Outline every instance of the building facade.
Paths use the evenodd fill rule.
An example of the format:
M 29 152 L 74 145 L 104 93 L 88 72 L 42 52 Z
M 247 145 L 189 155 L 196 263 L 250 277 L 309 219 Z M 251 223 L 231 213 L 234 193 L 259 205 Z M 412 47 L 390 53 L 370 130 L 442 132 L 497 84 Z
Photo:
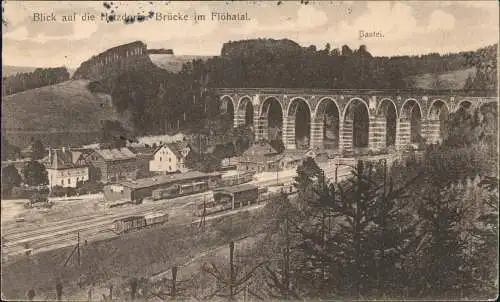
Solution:
M 259 173 L 267 171 L 276 171 L 276 169 L 279 169 L 281 155 L 269 144 L 266 142 L 259 142 L 254 144 L 248 149 L 237 159 L 237 170 L 240 172 L 252 172 Z
M 84 182 L 89 180 L 89 168 L 81 152 L 68 150 L 68 149 L 63 148 L 61 149 L 49 149 L 49 154 L 47 170 L 49 182 L 49 187 L 52 188 L 56 186 L 76 188 L 79 182 Z
M 96 180 L 105 183 L 113 183 L 121 180 L 132 179 L 136 179 L 138 175 L 142 172 L 146 173 L 148 169 L 147 164 L 147 160 L 140 157 L 135 154 L 128 148 L 120 148 L 118 149 L 98 149 L 94 150 L 87 155 L 85 159 L 86 161 L 94 172 L 92 177 Z
M 180 171 L 181 172 L 185 172 L 188 170 L 185 165 L 185 160 L 190 151 L 190 147 L 188 146 L 186 142 L 179 142 L 175 143 L 164 144 L 155 151 L 153 155 L 153 159 L 149 163 L 149 167 L 150 171 L 155 172 L 164 172 L 168 173 Z

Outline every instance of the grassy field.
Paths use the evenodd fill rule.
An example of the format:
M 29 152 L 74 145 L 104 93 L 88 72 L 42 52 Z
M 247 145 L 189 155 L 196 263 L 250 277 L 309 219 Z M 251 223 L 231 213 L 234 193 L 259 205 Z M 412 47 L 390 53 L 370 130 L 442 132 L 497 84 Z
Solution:
M 439 74 L 423 74 L 410 77 L 409 76 L 409 80 L 413 82 L 415 88 L 426 89 L 463 89 L 463 88 L 470 73 L 473 77 L 475 74 L 475 68 L 470 68 Z
M 108 95 L 91 93 L 87 88 L 88 81 L 79 80 L 77 81 L 69 81 L 26 91 L 5 97 L 2 101 L 2 129 L 6 131 L 7 136 L 12 143 L 23 147 L 28 143 L 31 136 L 65 136 L 80 144 L 80 140 L 88 138 L 86 134 L 99 132 L 101 128 L 101 120 L 118 118 L 113 109 Z
M 2 291 L 7 299 L 24 299 L 29 289 L 34 288 L 38 299 L 55 299 L 55 285 L 58 278 L 64 285 L 65 296 L 74 296 L 83 290 L 78 286 L 78 280 L 84 273 L 86 277 L 82 288 L 86 288 L 92 283 L 103 286 L 110 282 L 133 276 L 142 276 L 149 277 L 166 270 L 175 265 L 180 265 L 197 255 L 201 251 L 226 244 L 231 240 L 251 231 L 255 231 L 255 226 L 260 224 L 260 211 L 255 211 L 250 214 L 243 212 L 230 217 L 224 217 L 207 222 L 207 229 L 202 233 L 197 226 L 187 225 L 147 230 L 116 237 L 107 241 L 93 242 L 81 247 L 81 267 L 73 256 L 65 267 L 64 264 L 74 247 L 69 247 L 37 254 L 2 266 Z

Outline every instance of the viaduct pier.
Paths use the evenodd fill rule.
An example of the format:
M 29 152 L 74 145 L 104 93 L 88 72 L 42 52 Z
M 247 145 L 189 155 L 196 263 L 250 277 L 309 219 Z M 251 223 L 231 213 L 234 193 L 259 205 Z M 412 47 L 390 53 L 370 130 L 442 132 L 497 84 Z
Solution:
M 254 127 L 255 140 L 272 139 L 281 139 L 286 149 L 307 148 L 311 149 L 320 148 L 336 149 L 349 152 L 357 148 L 366 148 L 370 150 L 379 150 L 391 146 L 398 150 L 412 144 L 422 143 L 429 144 L 441 141 L 445 132 L 446 121 L 450 113 L 460 110 L 477 110 L 488 112 L 496 111 L 498 100 L 496 92 L 486 91 L 472 91 L 370 90 L 366 89 L 350 90 L 321 89 L 259 88 L 217 88 L 212 90 L 220 102 L 221 110 L 233 117 L 233 127 L 248 125 Z M 307 137 L 303 142 L 300 137 Z

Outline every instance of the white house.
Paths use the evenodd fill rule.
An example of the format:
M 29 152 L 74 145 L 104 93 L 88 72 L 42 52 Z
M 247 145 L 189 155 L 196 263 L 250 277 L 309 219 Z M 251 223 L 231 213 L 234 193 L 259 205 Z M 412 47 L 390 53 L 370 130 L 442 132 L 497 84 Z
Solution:
M 185 166 L 185 160 L 190 151 L 190 148 L 185 141 L 180 142 L 165 144 L 156 149 L 153 155 L 153 159 L 149 163 L 149 168 L 151 172 L 177 172 L 175 171 L 185 172 L 188 170 Z
M 50 188 L 57 186 L 68 187 L 77 187 L 77 183 L 81 181 L 83 182 L 89 180 L 89 169 L 82 155 L 82 152 L 74 151 L 63 148 L 61 149 L 49 149 L 48 167 L 47 168 Z

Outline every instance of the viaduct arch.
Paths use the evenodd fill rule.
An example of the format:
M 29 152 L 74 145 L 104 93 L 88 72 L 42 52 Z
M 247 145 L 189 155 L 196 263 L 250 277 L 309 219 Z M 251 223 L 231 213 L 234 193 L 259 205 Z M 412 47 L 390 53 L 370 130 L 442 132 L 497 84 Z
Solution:
M 221 101 L 221 108 L 232 120 L 233 126 L 250 125 L 254 127 L 256 140 L 264 140 L 281 139 L 286 149 L 335 149 L 341 151 L 352 151 L 359 148 L 378 150 L 386 148 L 400 149 L 413 144 L 438 143 L 447 136 L 446 122 L 450 113 L 460 110 L 469 110 L 493 105 L 497 109 L 498 97 L 488 92 L 412 91 L 378 90 L 289 89 L 285 88 L 215 88 L 215 92 Z

